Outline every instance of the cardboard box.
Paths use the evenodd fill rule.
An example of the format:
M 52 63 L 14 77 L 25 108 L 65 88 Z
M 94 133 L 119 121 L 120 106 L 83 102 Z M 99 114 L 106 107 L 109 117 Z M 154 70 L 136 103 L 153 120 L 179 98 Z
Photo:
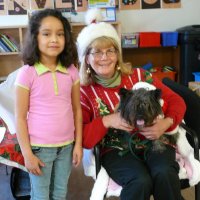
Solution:
M 200 82 L 189 82 L 188 86 L 192 91 L 196 92 L 199 97 L 200 95 Z

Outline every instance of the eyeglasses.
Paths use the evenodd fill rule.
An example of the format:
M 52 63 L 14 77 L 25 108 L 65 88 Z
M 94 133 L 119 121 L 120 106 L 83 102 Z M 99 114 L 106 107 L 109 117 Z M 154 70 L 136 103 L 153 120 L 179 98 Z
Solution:
M 104 54 L 108 57 L 112 57 L 116 55 L 116 50 L 112 48 L 113 49 L 109 49 L 105 52 L 99 51 L 93 52 L 88 53 L 93 55 L 92 56 L 95 58 L 93 59 L 101 59 L 102 58 Z

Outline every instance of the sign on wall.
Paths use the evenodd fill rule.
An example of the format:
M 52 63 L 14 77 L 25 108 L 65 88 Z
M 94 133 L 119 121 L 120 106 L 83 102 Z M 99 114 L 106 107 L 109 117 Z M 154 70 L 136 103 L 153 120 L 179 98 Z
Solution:
M 30 3 L 30 8 L 28 9 L 33 10 L 35 10 L 47 8 L 54 8 L 54 5 L 52 0 L 31 0 Z
M 80 12 L 85 11 L 89 8 L 95 7 L 104 8 L 111 8 L 109 7 L 119 8 L 119 10 L 144 9 L 159 9 L 166 8 L 170 9 L 175 8 L 180 8 L 181 6 L 181 0 L 0 0 L 0 15 L 27 15 L 28 11 L 32 12 L 32 11 L 40 9 L 49 8 L 57 8 L 62 10 L 66 12 L 71 12 L 71 11 L 75 12 Z
M 29 0 L 7 0 L 9 1 L 5 1 L 7 2 L 7 6 L 8 14 L 11 15 L 25 15 L 27 14 L 27 10 L 29 7 Z
M 55 3 L 55 8 L 59 9 L 63 9 L 61 10 L 65 11 L 75 10 L 75 2 L 71 0 L 56 0 Z
M 181 0 L 119 0 L 119 9 L 122 10 L 139 9 L 152 9 L 169 8 L 180 8 L 181 6 Z

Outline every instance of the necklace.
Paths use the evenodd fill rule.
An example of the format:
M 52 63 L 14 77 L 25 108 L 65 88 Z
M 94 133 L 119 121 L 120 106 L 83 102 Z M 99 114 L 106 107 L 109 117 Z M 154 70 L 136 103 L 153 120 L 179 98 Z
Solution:
M 35 0 L 36 4 L 37 4 L 38 8 L 44 8 L 46 1 L 47 0 Z

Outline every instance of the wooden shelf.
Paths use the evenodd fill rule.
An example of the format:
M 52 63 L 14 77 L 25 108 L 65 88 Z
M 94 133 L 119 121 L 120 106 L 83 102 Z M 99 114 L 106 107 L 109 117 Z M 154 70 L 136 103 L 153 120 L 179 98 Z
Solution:
M 15 55 L 19 55 L 21 53 L 19 52 L 6 52 L 4 53 L 0 53 L 0 56 Z
M 123 57 L 125 62 L 131 62 L 132 66 L 142 66 L 150 62 L 156 67 L 169 66 L 176 66 L 176 73 L 177 81 L 179 81 L 179 76 L 180 60 L 179 62 L 180 54 L 180 50 L 178 46 L 177 48 L 171 47 L 150 47 L 146 48 L 122 48 L 123 53 Z M 20 57 L 20 52 L 10 52 L 8 53 L 0 53 L 0 77 L 6 77 L 10 73 L 23 65 L 23 63 Z M 26 31 L 26 26 L 17 26 L 11 27 L 7 27 L 0 27 L 0 33 L 7 34 L 13 37 L 19 47 L 19 50 L 21 50 L 23 46 L 23 41 Z M 82 23 L 71 23 L 72 31 L 75 41 L 80 31 L 86 26 Z M 121 24 L 118 22 L 110 22 L 116 29 L 121 37 Z
M 3 76 L 1 77 L 0 78 L 0 83 L 6 80 L 7 76 Z
M 0 78 L 3 77 L 2 81 L 3 80 L 8 76 L 8 74 L 12 72 L 23 65 L 23 63 L 20 57 L 21 52 L 5 52 L 7 53 L 0 53 Z M 11 36 L 15 41 L 18 45 L 19 50 L 21 51 L 21 50 L 23 46 L 23 42 L 27 28 L 26 26 L 3 26 L 5 27 L 0 27 L 0 33 L 6 34 Z M 74 37 L 75 40 L 81 30 L 85 27 L 85 24 L 81 23 L 71 23 L 72 31 L 72 33 Z M 121 34 L 121 30 L 120 23 L 116 22 L 112 22 L 111 24 L 115 27 L 119 34 L 120 36 Z
M 19 50 L 19 52 L 10 52 L 0 53 L 0 77 L 4 77 L 1 79 L 4 80 L 8 75 L 8 74 L 12 72 L 23 65 L 23 63 L 20 57 L 20 50 L 22 49 L 23 43 L 23 39 L 26 31 L 26 27 L 24 26 L 3 26 L 5 27 L 0 27 L 0 33 L 5 34 L 11 37 L 14 41 L 17 46 Z
M 137 47 L 139 48 L 123 48 L 123 56 L 124 62 L 129 62 L 133 65 L 131 66 L 143 66 L 148 63 L 151 62 L 153 66 L 154 67 L 173 66 L 176 68 L 176 72 L 177 76 L 176 77 L 176 81 L 179 81 L 179 77 L 180 61 L 179 62 L 180 56 L 180 48 L 178 47 L 149 47 L 143 48 Z
M 74 39 L 76 39 L 79 33 L 86 25 L 83 23 L 71 23 L 72 32 L 74 37 Z M 115 28 L 117 31 L 120 37 L 121 35 L 121 24 L 118 22 L 110 22 L 110 24 L 112 24 Z

